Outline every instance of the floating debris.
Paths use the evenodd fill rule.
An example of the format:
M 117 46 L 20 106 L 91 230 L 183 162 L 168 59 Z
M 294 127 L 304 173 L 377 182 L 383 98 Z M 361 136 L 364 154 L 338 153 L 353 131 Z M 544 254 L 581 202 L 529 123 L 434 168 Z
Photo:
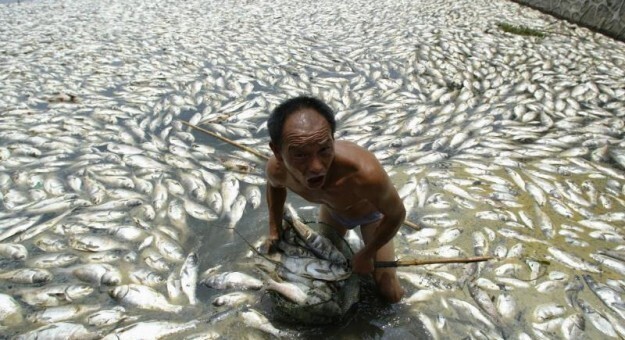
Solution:
M 533 36 L 543 38 L 547 35 L 542 31 L 534 29 L 521 25 L 515 25 L 503 22 L 500 22 L 495 25 L 505 32 L 514 34 L 518 35 L 529 36 Z

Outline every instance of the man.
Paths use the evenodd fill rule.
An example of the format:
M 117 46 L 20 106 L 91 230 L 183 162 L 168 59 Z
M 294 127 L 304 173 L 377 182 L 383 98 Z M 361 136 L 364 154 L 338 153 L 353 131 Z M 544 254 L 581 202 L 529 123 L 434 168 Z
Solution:
M 282 224 L 282 218 L 288 189 L 309 201 L 321 204 L 319 220 L 331 226 L 342 235 L 359 225 L 365 246 L 352 258 L 352 272 L 359 274 L 371 273 L 382 296 L 391 302 L 399 302 L 404 292 L 400 285 L 394 268 L 374 268 L 374 261 L 394 261 L 395 253 L 392 239 L 405 219 L 405 208 L 395 188 L 381 165 L 372 153 L 354 143 L 334 140 L 335 124 L 333 111 L 320 100 L 309 97 L 298 97 L 283 102 L 272 113 L 268 121 L 268 128 L 271 139 L 270 144 L 273 154 L 267 165 L 267 199 L 269 210 L 269 249 L 274 249 Z

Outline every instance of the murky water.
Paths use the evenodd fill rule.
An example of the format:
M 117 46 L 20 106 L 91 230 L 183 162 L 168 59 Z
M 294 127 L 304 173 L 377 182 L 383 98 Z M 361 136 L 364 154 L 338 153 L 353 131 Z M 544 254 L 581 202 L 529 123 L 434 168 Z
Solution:
M 625 291 L 622 271 L 593 258 L 607 249 L 622 254 L 624 218 L 605 215 L 625 211 L 625 119 L 625 45 L 589 31 L 508 2 L 402 1 L 309 2 L 265 1 L 167 1 L 85 2 L 31 1 L 0 6 L 0 82 L 0 169 L 4 223 L 10 217 L 35 214 L 17 206 L 55 196 L 46 179 L 60 179 L 64 193 L 77 193 L 82 200 L 95 201 L 87 189 L 74 190 L 69 177 L 138 177 L 156 185 L 162 172 L 175 181 L 197 169 L 207 170 L 220 180 L 227 174 L 263 176 L 263 163 L 208 135 L 175 127 L 176 121 L 200 119 L 196 124 L 268 154 L 266 116 L 277 103 L 298 93 L 319 96 L 335 109 L 338 123 L 337 138 L 352 141 L 374 152 L 399 190 L 414 181 L 403 202 L 410 207 L 407 218 L 427 229 L 418 232 L 404 226 L 395 239 L 399 259 L 491 255 L 496 258 L 478 265 L 454 264 L 399 268 L 407 297 L 393 306 L 379 300 L 370 278 L 363 278 L 362 299 L 341 324 L 323 327 L 274 323 L 294 337 L 365 338 L 600 338 L 612 336 L 595 316 L 608 317 L 621 338 L 619 307 L 603 301 L 590 289 L 589 278 L 606 285 L 621 299 Z M 221 264 L 220 272 L 239 271 L 256 275 L 247 244 L 237 234 L 223 228 L 230 222 L 227 215 L 209 223 L 186 215 L 186 228 L 175 226 L 166 206 L 149 219 L 136 209 L 116 209 L 126 214 L 117 224 L 134 224 L 138 215 L 151 227 L 177 236 L 184 254 L 198 253 L 200 273 Z M 88 326 L 84 316 L 66 319 L 102 336 L 134 322 L 202 320 L 195 328 L 175 337 L 213 330 L 227 338 L 271 337 L 232 316 L 213 323 L 205 322 L 230 307 L 215 307 L 210 302 L 225 292 L 198 285 L 198 306 L 186 305 L 181 313 L 153 312 L 127 305 L 126 313 L 137 318 L 106 327 Z M 265 201 L 256 210 L 248 203 L 236 229 L 252 244 L 268 233 Z M 127 285 L 132 268 L 146 267 L 139 251 L 135 260 L 130 256 L 142 242 L 125 242 L 124 259 L 114 261 Z M 20 297 L 24 289 L 39 286 L 0 281 L 0 293 L 14 296 L 24 317 L 44 308 L 26 303 Z M 164 164 L 165 170 L 133 165 L 128 154 L 111 152 L 109 147 L 120 144 L 141 148 L 142 155 Z M 110 287 L 94 286 L 95 292 L 78 302 L 110 309 L 120 304 L 109 296 Z M 496 26 L 501 22 L 532 27 L 547 33 L 544 38 L 507 34 Z M 27 321 L 6 326 L 0 319 L 0 334 L 9 337 L 43 326 Z M 308 219 L 315 219 L 317 209 L 291 193 L 287 199 Z M 254 292 L 254 307 L 272 320 L 272 307 L 263 290 Z M 574 280 L 585 282 L 575 297 L 597 311 L 589 315 L 570 297 Z M 537 311 L 547 302 L 562 306 L 561 313 L 540 319 Z M 37 237 L 58 237 L 65 245 L 73 237 L 55 226 Z M 78 283 L 71 273 L 55 270 L 51 284 Z M 36 245 L 37 238 L 22 241 L 30 258 L 47 253 Z M 24 261 L 0 258 L 1 272 L 25 267 Z M 496 306 L 478 302 L 468 288 L 477 285 Z M 90 233 L 107 236 L 107 230 L 93 227 L 94 221 L 80 221 Z M 215 147 L 213 154 L 193 153 L 195 144 Z M 169 195 L 167 202 L 194 198 L 189 192 Z M 106 185 L 105 203 L 116 199 L 113 185 Z M 152 194 L 138 193 L 144 206 L 154 204 Z M 78 255 L 83 263 L 88 253 L 69 248 L 60 252 Z M 67 210 L 43 213 L 41 223 Z M 575 258 L 571 261 L 555 255 L 554 247 Z M 500 302 L 509 296 L 516 305 L 510 309 Z M 240 177 L 241 193 L 253 183 Z M 167 296 L 168 291 L 163 283 L 154 289 Z M 578 258 L 592 266 L 580 270 Z M 171 263 L 172 272 L 179 271 L 181 263 Z

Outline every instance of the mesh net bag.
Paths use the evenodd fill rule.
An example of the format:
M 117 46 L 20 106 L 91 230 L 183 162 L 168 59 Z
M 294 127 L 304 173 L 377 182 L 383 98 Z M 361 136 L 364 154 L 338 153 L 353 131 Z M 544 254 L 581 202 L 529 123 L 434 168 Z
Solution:
M 322 325 L 336 323 L 340 322 L 345 319 L 354 304 L 359 300 L 360 288 L 360 278 L 356 275 L 352 275 L 344 280 L 337 282 L 338 289 L 329 300 L 315 304 L 307 305 L 299 305 L 285 298 L 281 295 L 275 292 L 270 292 L 274 315 L 281 321 L 289 323 L 296 323 L 306 325 Z M 305 222 L 313 230 L 330 239 L 337 249 L 342 252 L 347 260 L 351 262 L 353 253 L 348 243 L 330 227 L 322 223 L 312 222 Z

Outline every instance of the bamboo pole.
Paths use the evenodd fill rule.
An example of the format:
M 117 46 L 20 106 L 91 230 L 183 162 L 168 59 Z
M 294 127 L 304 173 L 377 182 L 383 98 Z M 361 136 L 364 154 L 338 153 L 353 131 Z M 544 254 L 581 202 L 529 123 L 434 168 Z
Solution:
M 180 122 L 190 127 L 212 136 L 227 143 L 239 148 L 265 160 L 265 161 L 269 161 L 269 157 L 253 149 L 235 142 L 225 137 L 219 135 L 210 131 L 191 124 L 187 122 L 181 120 Z
M 403 224 L 417 231 L 423 229 L 420 226 L 406 219 L 403 222 Z
M 180 120 L 180 122 L 192 128 L 207 134 L 216 138 L 231 145 L 239 148 L 267 161 L 269 160 L 269 157 L 253 149 L 235 142 L 235 141 L 229 139 L 225 137 L 219 135 L 213 132 L 191 124 L 185 121 Z M 403 224 L 415 230 L 423 229 L 415 223 L 408 220 L 404 220 Z
M 407 266 L 422 265 L 433 264 L 456 263 L 463 263 L 480 262 L 489 260 L 493 258 L 492 256 L 477 256 L 479 257 L 459 258 L 441 258 L 437 259 L 415 260 L 408 260 L 386 261 L 381 261 L 375 262 L 374 266 L 377 268 L 390 268 Z

